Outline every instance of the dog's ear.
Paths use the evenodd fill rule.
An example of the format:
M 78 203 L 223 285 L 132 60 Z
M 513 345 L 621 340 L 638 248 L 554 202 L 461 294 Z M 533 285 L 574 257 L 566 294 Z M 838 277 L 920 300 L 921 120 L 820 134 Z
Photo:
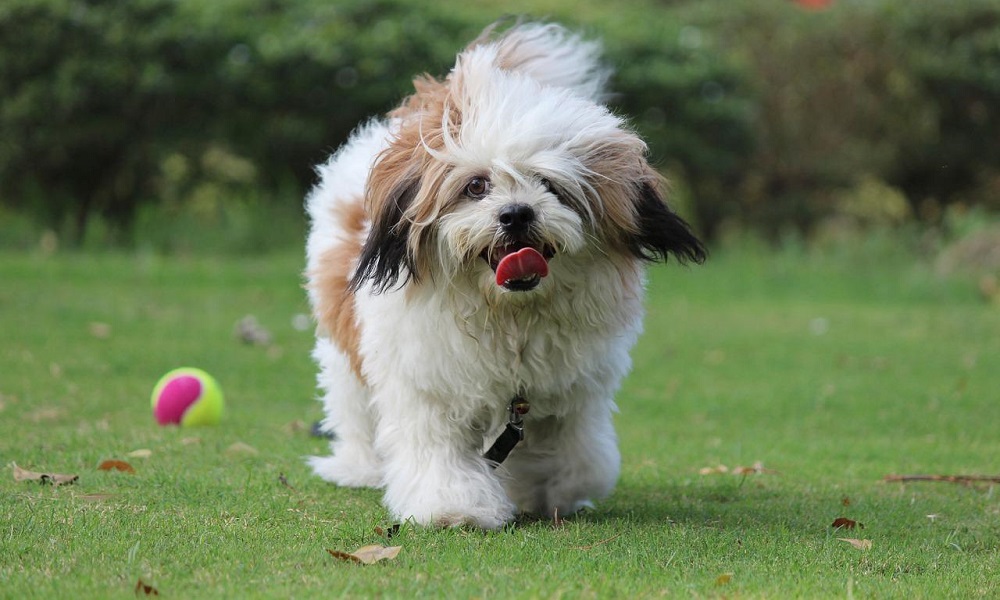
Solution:
M 636 229 L 628 234 L 626 239 L 627 248 L 636 256 L 647 261 L 666 260 L 672 255 L 682 263 L 690 261 L 701 263 L 707 258 L 707 251 L 704 245 L 696 236 L 687 222 L 668 207 L 655 182 L 649 181 L 642 181 L 635 184 L 632 191 L 634 205 L 636 212 Z
M 420 189 L 420 180 L 417 175 L 401 177 L 384 190 L 377 185 L 370 185 L 367 192 L 369 196 L 367 204 L 371 213 L 371 227 L 360 253 L 359 260 L 350 283 L 351 290 L 356 291 L 369 280 L 375 293 L 382 293 L 397 285 L 403 277 L 403 283 L 416 276 L 416 265 L 410 251 L 410 238 L 412 231 L 412 223 L 407 213 Z

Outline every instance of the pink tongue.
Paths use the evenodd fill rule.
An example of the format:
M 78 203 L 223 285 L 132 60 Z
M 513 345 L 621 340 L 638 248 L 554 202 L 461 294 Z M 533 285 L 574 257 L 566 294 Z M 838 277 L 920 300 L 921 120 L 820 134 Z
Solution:
M 528 278 L 532 276 L 544 277 L 548 275 L 548 265 L 543 255 L 533 248 L 525 247 L 518 251 L 507 255 L 500 261 L 496 269 L 496 284 L 502 286 L 508 281 Z

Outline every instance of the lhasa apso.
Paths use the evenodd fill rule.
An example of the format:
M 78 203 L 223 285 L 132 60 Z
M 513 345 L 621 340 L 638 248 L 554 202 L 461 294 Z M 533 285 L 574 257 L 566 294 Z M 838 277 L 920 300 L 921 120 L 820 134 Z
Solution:
M 306 199 L 312 227 L 307 242 L 308 293 L 319 328 L 315 351 L 326 416 L 321 427 L 333 435 L 330 456 L 309 459 L 316 474 L 339 485 L 383 488 L 385 503 L 394 517 L 424 524 L 500 527 L 520 513 L 569 515 L 611 493 L 620 470 L 620 456 L 612 420 L 615 392 L 630 367 L 629 352 L 642 328 L 645 263 L 669 257 L 701 262 L 706 251 L 689 227 L 663 200 L 660 177 L 646 161 L 646 144 L 602 102 L 609 72 L 599 63 L 599 45 L 553 24 L 521 23 L 501 32 L 492 26 L 458 55 L 454 68 L 446 78 L 417 77 L 414 93 L 384 119 L 364 124 L 319 171 L 320 181 Z M 504 448 L 483 454 L 500 437 Z

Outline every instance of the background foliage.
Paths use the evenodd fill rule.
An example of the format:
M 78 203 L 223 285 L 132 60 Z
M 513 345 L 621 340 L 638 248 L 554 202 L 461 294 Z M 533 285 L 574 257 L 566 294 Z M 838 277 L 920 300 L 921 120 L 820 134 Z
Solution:
M 223 0 L 207 3 L 190 0 L 8 0 L 0 6 L 0 233 L 5 245 L 34 244 L 42 228 L 78 242 L 137 244 L 182 251 L 186 244 L 254 251 L 285 243 L 301 235 L 301 198 L 313 178 L 311 167 L 342 142 L 357 123 L 386 110 L 407 93 L 414 73 L 447 73 L 455 52 L 500 14 L 487 2 L 424 3 L 410 0 Z M 858 225 L 941 220 L 951 205 L 1000 209 L 1000 5 L 991 0 L 922 3 L 905 0 L 841 0 L 825 10 L 808 10 L 789 0 L 712 0 L 604 5 L 595 1 L 540 0 L 514 4 L 513 11 L 556 18 L 605 39 L 608 61 L 617 68 L 615 105 L 649 140 L 653 157 L 674 181 L 675 201 L 711 237 L 734 225 L 777 237 L 790 230 L 810 233 L 834 217 Z M 185 224 L 166 233 L 164 222 Z

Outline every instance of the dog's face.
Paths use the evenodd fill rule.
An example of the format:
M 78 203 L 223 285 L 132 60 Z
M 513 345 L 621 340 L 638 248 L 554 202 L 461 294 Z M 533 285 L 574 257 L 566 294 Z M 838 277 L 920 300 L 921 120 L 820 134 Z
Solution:
M 418 80 L 416 93 L 392 115 L 397 133 L 370 173 L 367 198 L 372 225 L 353 280 L 355 290 L 369 280 L 375 291 L 385 291 L 403 280 L 472 278 L 481 289 L 526 294 L 543 288 L 550 273 L 549 263 L 561 255 L 603 257 L 626 256 L 648 260 L 674 255 L 680 259 L 703 260 L 705 251 L 686 223 L 666 206 L 660 193 L 659 176 L 645 161 L 646 145 L 603 105 L 568 88 L 545 85 L 527 74 L 507 69 L 488 46 L 476 46 L 463 53 L 450 76 L 444 81 Z M 557 259 L 550 274 L 558 278 Z

